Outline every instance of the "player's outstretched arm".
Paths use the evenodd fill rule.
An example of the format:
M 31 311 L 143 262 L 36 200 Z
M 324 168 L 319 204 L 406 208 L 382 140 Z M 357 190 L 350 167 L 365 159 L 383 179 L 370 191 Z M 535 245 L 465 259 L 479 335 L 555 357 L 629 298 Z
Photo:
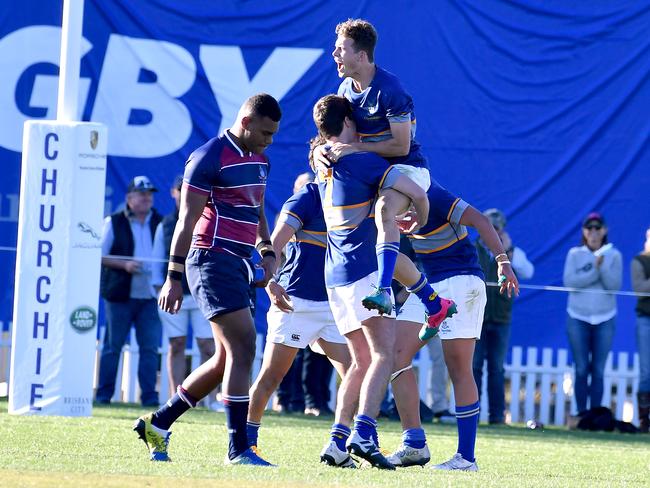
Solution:
M 207 195 L 190 191 L 184 185 L 181 191 L 179 214 L 179 218 L 176 224 L 170 248 L 170 262 L 168 266 L 168 274 L 159 295 L 158 304 L 162 310 L 172 314 L 177 313 L 181 306 L 183 297 L 183 293 L 180 279 L 176 273 L 180 272 L 176 268 L 181 264 L 173 260 L 184 260 L 188 253 L 191 244 L 192 236 L 195 225 L 202 213 L 207 201 Z M 184 271 L 184 263 L 182 266 Z
M 475 228 L 478 232 L 482 241 L 486 244 L 497 260 L 498 266 L 497 274 L 499 277 L 500 293 L 507 292 L 508 297 L 519 294 L 519 284 L 500 238 L 488 218 L 469 205 L 463 213 L 460 219 L 460 224 Z

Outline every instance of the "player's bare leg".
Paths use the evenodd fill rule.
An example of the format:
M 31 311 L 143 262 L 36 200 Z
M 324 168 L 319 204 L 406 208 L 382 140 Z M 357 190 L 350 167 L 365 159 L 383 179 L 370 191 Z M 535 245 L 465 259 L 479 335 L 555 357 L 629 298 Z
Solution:
M 256 423 L 260 422 L 267 404 L 272 394 L 280 383 L 289 370 L 299 349 L 281 344 L 267 342 L 265 347 L 261 369 L 250 390 L 250 403 L 248 415 L 248 421 Z
M 361 328 L 345 334 L 351 359 L 350 365 L 342 379 L 337 396 L 337 403 L 335 413 L 335 420 L 331 430 L 331 437 L 320 454 L 321 461 L 331 466 L 349 468 L 356 468 L 346 449 L 346 442 L 351 432 L 350 428 L 359 403 L 360 390 L 366 373 L 370 365 L 371 357 L 368 343 Z
M 351 356 L 347 344 L 329 342 L 319 338 L 318 343 L 341 378 L 343 378 L 350 366 L 351 360 Z
M 223 385 L 222 389 L 229 435 L 229 446 L 228 457 L 231 463 L 237 463 L 242 456 L 250 456 L 246 425 L 249 403 L 250 376 L 255 353 L 256 331 L 249 307 L 247 307 L 236 311 L 215 317 L 211 321 L 213 333 L 225 349 L 226 355 Z
M 209 359 L 200 365 L 188 375 L 181 385 L 191 396 L 199 401 L 220 385 L 223 380 L 226 355 L 226 351 L 216 337 L 214 341 L 215 347 L 215 352 Z
M 354 429 L 347 442 L 347 448 L 351 453 L 364 459 L 369 462 L 375 467 L 382 469 L 395 469 L 393 465 L 389 463 L 379 450 L 376 427 L 377 427 L 376 417 L 379 412 L 380 405 L 384 397 L 393 365 L 394 357 L 395 327 L 395 320 L 381 317 L 373 317 L 363 322 L 363 333 L 367 340 L 371 359 L 370 365 L 363 380 L 359 397 L 359 408 L 354 424 Z
M 458 434 L 458 443 L 457 452 L 450 460 L 432 467 L 436 469 L 445 470 L 456 470 L 477 471 L 478 467 L 475 460 L 474 454 L 480 407 L 478 400 L 478 391 L 474 379 L 472 365 L 475 343 L 475 339 L 460 338 L 443 340 L 442 345 L 445 359 L 454 388 Z
M 419 339 L 418 332 L 422 324 L 414 322 L 398 320 L 394 368 L 391 377 L 391 384 L 394 397 L 400 417 L 403 433 L 402 443 L 394 453 L 388 457 L 389 461 L 396 466 L 406 467 L 416 465 L 424 465 L 430 461 L 430 453 L 426 443 L 426 436 L 421 424 L 420 413 L 420 398 L 415 374 L 412 368 L 412 361 L 414 356 L 425 343 Z

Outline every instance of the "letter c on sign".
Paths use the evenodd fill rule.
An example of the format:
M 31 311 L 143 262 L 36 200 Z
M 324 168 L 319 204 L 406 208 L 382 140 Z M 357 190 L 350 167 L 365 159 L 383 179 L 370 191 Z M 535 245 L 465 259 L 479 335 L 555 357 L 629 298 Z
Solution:
M 58 150 L 52 148 L 50 152 L 50 141 L 52 138 L 55 142 L 59 142 L 59 136 L 55 133 L 48 133 L 45 138 L 45 147 L 44 145 L 45 158 L 49 160 L 53 160 L 57 158 L 58 154 Z
M 50 295 L 49 293 L 42 293 L 42 284 L 44 281 L 46 285 L 51 285 L 50 277 L 45 276 L 41 276 L 37 279 L 36 294 L 36 298 L 39 303 L 46 303 L 49 301 Z

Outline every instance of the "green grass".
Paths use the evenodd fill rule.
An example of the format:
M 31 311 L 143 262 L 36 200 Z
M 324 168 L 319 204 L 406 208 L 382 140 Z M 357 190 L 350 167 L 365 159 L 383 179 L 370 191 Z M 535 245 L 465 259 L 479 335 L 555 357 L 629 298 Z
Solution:
M 372 469 L 354 470 L 339 470 L 319 464 L 318 455 L 327 438 L 331 421 L 270 414 L 264 419 L 259 443 L 266 458 L 281 466 L 277 470 L 248 467 L 224 467 L 222 463 L 227 443 L 224 416 L 201 409 L 187 413 L 174 427 L 170 447 L 171 463 L 149 463 L 145 446 L 131 429 L 134 419 L 145 411 L 135 406 L 95 407 L 93 418 L 81 418 L 10 416 L 4 400 L 0 405 L 0 485 L 4 487 L 17 486 L 168 487 L 189 486 L 240 487 L 361 487 L 493 486 L 497 487 L 649 486 L 650 482 L 650 437 L 641 435 L 571 432 L 557 428 L 533 431 L 520 427 L 500 427 L 480 426 L 477 451 L 479 473 L 445 473 L 415 467 L 388 473 Z M 456 447 L 456 427 L 428 424 L 426 428 L 433 461 L 440 462 L 450 458 Z M 394 448 L 400 441 L 400 424 L 381 420 L 380 433 L 383 447 Z

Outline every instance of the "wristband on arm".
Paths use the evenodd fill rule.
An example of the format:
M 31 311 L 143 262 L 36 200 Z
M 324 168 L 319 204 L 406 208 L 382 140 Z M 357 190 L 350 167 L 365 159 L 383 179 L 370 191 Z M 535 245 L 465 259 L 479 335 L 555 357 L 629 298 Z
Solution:
M 263 240 L 256 244 L 256 249 L 263 258 L 267 256 L 271 257 L 276 258 L 276 255 L 273 249 L 272 241 L 268 240 Z
M 180 281 L 183 275 L 185 267 L 185 262 L 186 258 L 181 256 L 174 255 L 170 255 L 169 260 L 167 277 L 173 280 Z

